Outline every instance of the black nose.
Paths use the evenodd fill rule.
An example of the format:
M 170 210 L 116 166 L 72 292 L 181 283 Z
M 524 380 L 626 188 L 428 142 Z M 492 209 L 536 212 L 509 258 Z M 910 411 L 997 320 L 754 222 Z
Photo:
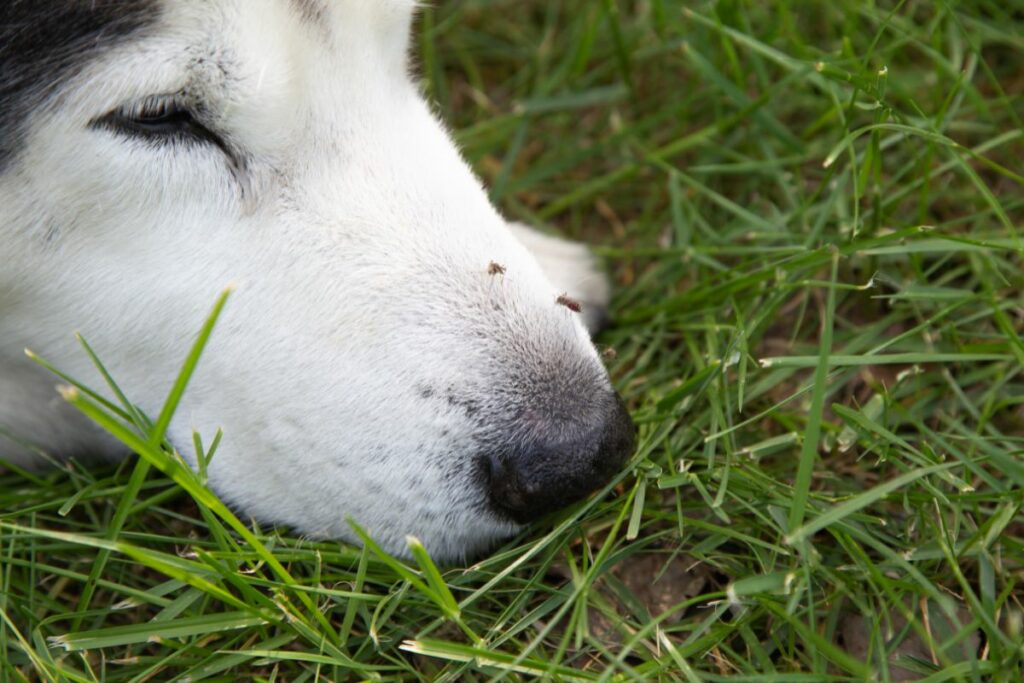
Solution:
M 583 498 L 609 481 L 631 454 L 635 443 L 635 427 L 620 397 L 609 391 L 593 401 L 597 408 L 588 412 L 593 417 L 575 419 L 570 422 L 553 421 L 543 429 L 534 430 L 544 436 L 528 438 L 513 446 L 500 447 L 484 459 L 485 476 L 492 505 L 516 522 L 526 523 Z

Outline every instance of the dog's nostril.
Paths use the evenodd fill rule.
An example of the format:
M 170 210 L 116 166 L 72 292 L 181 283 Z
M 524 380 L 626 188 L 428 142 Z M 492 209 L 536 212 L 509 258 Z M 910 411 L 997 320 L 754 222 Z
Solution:
M 537 441 L 487 457 L 485 481 L 493 506 L 519 523 L 526 523 L 578 500 L 607 483 L 632 452 L 635 440 L 635 428 L 620 398 L 610 393 L 605 399 L 603 409 L 597 411 L 592 424 L 583 429 L 574 429 L 571 439 L 557 433 L 550 439 Z

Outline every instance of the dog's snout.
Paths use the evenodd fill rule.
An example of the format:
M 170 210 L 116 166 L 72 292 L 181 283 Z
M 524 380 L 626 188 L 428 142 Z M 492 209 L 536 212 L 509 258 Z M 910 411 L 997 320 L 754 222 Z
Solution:
M 544 431 L 545 436 L 532 438 L 489 454 L 484 463 L 488 492 L 491 503 L 497 510 L 520 523 L 527 523 L 578 500 L 607 483 L 632 452 L 635 440 L 635 427 L 621 399 L 617 394 L 611 394 L 601 401 L 602 407 L 581 427 L 561 430 L 554 428 Z

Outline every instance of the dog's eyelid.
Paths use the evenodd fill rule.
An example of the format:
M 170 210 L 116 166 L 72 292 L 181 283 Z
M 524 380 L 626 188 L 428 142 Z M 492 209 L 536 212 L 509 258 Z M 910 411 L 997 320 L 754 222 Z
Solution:
M 142 128 L 147 125 L 156 125 L 162 123 L 177 122 L 183 126 L 187 124 L 198 124 L 201 117 L 199 109 L 182 93 L 152 95 L 123 104 L 90 122 L 92 126 L 121 127 L 128 128 L 137 127 L 139 130 L 130 130 L 125 132 L 143 132 Z
M 182 93 L 164 95 L 152 95 L 123 105 L 91 121 L 90 126 L 96 128 L 105 128 L 122 135 L 141 138 L 157 144 L 186 141 L 213 145 L 234 161 L 234 155 L 225 139 L 204 123 L 206 108 Z
M 151 95 L 141 99 L 121 106 L 116 111 L 127 117 L 138 118 L 150 118 L 171 111 L 184 111 L 190 113 L 196 108 L 191 100 L 183 92 L 163 95 Z

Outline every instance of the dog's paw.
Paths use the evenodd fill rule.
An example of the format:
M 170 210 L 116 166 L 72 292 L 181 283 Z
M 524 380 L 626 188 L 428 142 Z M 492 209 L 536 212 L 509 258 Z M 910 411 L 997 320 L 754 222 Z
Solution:
M 606 327 L 609 321 L 608 310 L 610 299 L 610 287 L 608 279 L 596 257 L 585 245 L 544 234 L 526 225 L 519 223 L 509 223 L 509 227 L 517 239 L 531 251 L 552 283 L 581 306 L 580 312 L 585 325 L 592 335 Z

